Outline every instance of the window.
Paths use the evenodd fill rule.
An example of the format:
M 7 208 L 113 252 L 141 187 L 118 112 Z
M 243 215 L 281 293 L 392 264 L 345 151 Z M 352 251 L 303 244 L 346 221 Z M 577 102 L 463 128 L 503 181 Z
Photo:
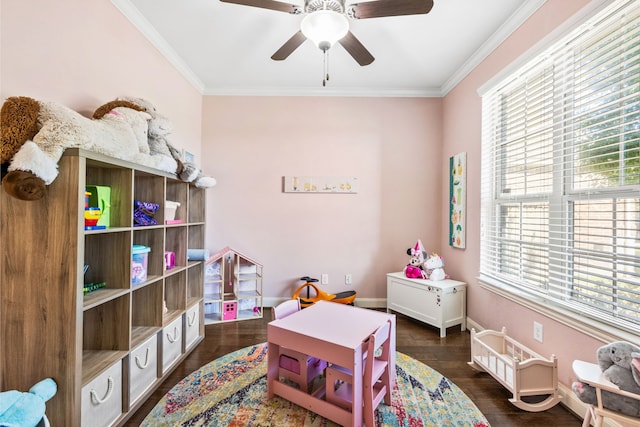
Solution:
M 636 330 L 640 324 L 640 2 L 618 0 L 582 26 L 483 95 L 483 129 L 481 243 L 481 279 L 545 301 L 549 305 L 571 310 L 625 330 Z

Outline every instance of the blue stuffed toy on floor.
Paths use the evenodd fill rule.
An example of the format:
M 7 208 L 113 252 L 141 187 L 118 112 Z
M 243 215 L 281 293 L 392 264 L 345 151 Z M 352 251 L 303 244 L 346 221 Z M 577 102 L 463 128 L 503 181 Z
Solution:
M 44 418 L 46 406 L 45 402 L 55 395 L 57 391 L 57 385 L 53 379 L 48 378 L 37 383 L 27 392 L 22 392 L 15 390 L 8 391 L 0 393 L 0 427 L 35 427 Z

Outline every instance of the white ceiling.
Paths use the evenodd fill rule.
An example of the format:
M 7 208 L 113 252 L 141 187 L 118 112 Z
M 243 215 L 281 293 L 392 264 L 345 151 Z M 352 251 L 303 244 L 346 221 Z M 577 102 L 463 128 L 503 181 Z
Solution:
M 379 18 L 350 21 L 350 30 L 376 59 L 372 64 L 361 68 L 339 44 L 329 50 L 330 82 L 323 88 L 323 54 L 310 41 L 306 41 L 284 61 L 272 61 L 270 56 L 298 30 L 303 16 L 210 0 L 111 0 L 123 13 L 182 73 L 204 95 L 334 95 L 357 96 L 443 96 L 496 47 L 547 0 L 435 0 L 430 14 Z M 305 0 L 292 0 L 289 2 L 303 5 Z

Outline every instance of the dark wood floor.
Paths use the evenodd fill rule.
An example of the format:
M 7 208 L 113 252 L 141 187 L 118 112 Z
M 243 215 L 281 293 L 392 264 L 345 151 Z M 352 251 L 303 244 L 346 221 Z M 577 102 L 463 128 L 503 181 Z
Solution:
M 470 358 L 470 337 L 468 331 L 461 332 L 459 327 L 448 328 L 446 338 L 440 339 L 439 330 L 399 314 L 397 314 L 397 350 L 410 356 L 430 366 L 452 381 L 471 398 L 493 427 L 581 427 L 581 420 L 560 404 L 545 412 L 531 413 L 520 410 L 509 403 L 510 393 L 486 373 L 477 373 L 466 364 Z M 124 426 L 138 426 L 159 400 L 180 380 L 210 361 L 238 349 L 254 344 L 266 341 L 266 326 L 271 318 L 270 310 L 266 309 L 264 319 L 222 323 L 206 326 L 205 338 L 189 356 L 167 379 L 128 421 Z

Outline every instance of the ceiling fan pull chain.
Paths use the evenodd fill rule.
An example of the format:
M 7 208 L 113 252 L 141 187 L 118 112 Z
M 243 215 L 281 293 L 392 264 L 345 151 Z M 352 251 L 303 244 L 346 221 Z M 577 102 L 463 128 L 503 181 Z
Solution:
M 326 80 L 329 81 L 329 55 L 328 51 L 325 51 L 325 61 L 326 65 L 325 66 L 325 70 Z
M 323 83 L 322 81 L 323 87 L 326 86 L 326 83 L 328 79 L 327 62 L 327 49 L 323 50 Z

